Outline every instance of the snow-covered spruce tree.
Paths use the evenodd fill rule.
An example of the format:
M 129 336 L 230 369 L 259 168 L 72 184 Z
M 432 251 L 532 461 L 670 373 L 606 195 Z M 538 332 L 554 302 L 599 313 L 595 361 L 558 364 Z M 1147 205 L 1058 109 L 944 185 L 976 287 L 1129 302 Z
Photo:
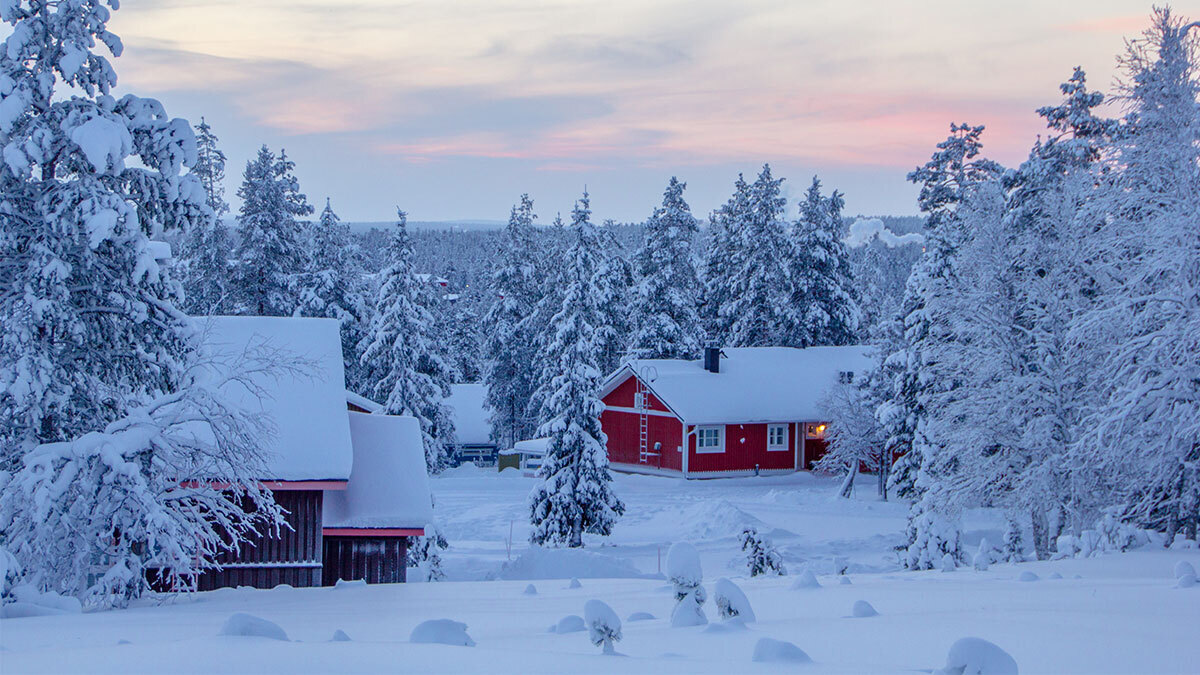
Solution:
M 749 207 L 744 226 L 736 234 L 735 255 L 730 264 L 731 284 L 728 301 L 720 308 L 720 313 L 729 323 L 728 346 L 739 347 L 776 346 L 793 346 L 787 339 L 797 331 L 794 327 L 800 318 L 797 309 L 791 306 L 791 285 L 788 271 L 794 251 L 783 220 L 786 201 L 781 192 L 783 179 L 773 179 L 769 165 L 765 165 L 749 191 Z
M 398 210 L 398 221 L 388 251 L 390 263 L 382 274 L 383 279 L 376 301 L 376 310 L 361 348 L 361 359 L 366 379 L 373 384 L 372 393 L 382 402 L 388 414 L 413 416 L 418 419 L 422 432 L 427 468 L 432 473 L 440 473 L 448 465 L 447 446 L 454 438 L 452 412 L 444 401 L 450 394 L 450 370 L 437 344 L 433 318 L 418 294 L 428 292 L 415 278 L 412 262 L 412 243 L 407 230 L 407 213 Z
M 734 192 L 726 204 L 712 213 L 708 230 L 705 238 L 706 248 L 703 266 L 703 295 L 701 307 L 701 315 L 706 333 L 706 344 L 724 346 L 729 343 L 732 317 L 721 309 L 730 303 L 734 293 L 734 271 L 744 254 L 741 249 L 742 235 L 749 217 L 750 201 L 750 187 L 745 181 L 743 175 L 739 174 L 734 187 Z
M 963 560 L 955 511 L 944 506 L 937 494 L 926 493 L 947 478 L 952 466 L 941 445 L 925 431 L 934 396 L 942 389 L 954 386 L 953 374 L 939 373 L 931 349 L 954 339 L 949 320 L 947 301 L 958 249 L 969 235 L 957 215 L 958 206 L 973 187 L 985 181 L 994 181 L 1001 172 L 999 165 L 979 156 L 983 127 L 952 124 L 950 136 L 940 144 L 929 162 L 910 173 L 909 180 L 920 185 L 919 206 L 926 215 L 925 231 L 926 251 L 912 273 L 906 288 L 905 316 L 906 367 L 900 378 L 899 396 L 893 399 L 893 405 L 912 407 L 895 417 L 912 427 L 912 452 L 920 454 L 914 486 L 921 495 L 910 513 L 908 530 L 909 544 L 906 566 L 917 569 L 931 569 L 947 554 Z
M 656 209 L 646 223 L 645 240 L 634 259 L 638 280 L 634 292 L 632 311 L 635 326 L 629 353 L 636 358 L 663 359 L 693 359 L 699 357 L 703 344 L 703 326 L 698 312 L 701 288 L 693 258 L 693 239 L 700 229 L 683 195 L 686 184 L 672 177 L 664 193 L 662 205 Z
M 601 259 L 593 282 L 597 292 L 596 300 L 601 322 L 596 328 L 597 364 L 602 376 L 606 376 L 617 369 L 626 355 L 631 331 L 630 300 L 633 283 L 633 269 L 629 261 L 625 259 L 621 244 L 613 234 L 614 223 L 610 220 L 599 230 Z
M 294 314 L 300 316 L 332 318 L 339 320 L 347 385 L 362 385 L 361 365 L 357 357 L 357 347 L 364 336 L 367 298 L 358 246 L 352 237 L 348 225 L 341 222 L 328 200 L 317 222 L 313 225 L 308 239 L 307 270 L 298 278 L 299 304 Z
M 793 309 L 800 316 L 793 324 L 793 334 L 786 339 L 789 345 L 800 347 L 828 345 L 847 345 L 856 342 L 860 313 L 847 249 L 842 239 L 844 229 L 841 212 L 845 200 L 836 190 L 828 197 L 821 195 L 819 179 L 815 175 L 801 205 L 800 218 L 792 229 L 793 253 L 789 270 Z
M 278 158 L 264 144 L 254 159 L 248 161 L 238 195 L 243 201 L 237 220 L 240 238 L 237 253 L 238 262 L 234 276 L 236 288 L 238 313 L 262 316 L 291 316 L 299 304 L 296 288 L 297 277 L 305 270 L 306 262 L 303 227 L 296 218 L 312 213 L 312 208 L 300 193 L 292 172 L 293 166 L 282 153 Z
M 499 258 L 491 279 L 491 290 L 494 299 L 483 322 L 490 327 L 484 347 L 485 359 L 484 378 L 489 419 L 495 440 L 510 448 L 517 441 L 532 437 L 537 425 L 529 415 L 528 405 L 536 384 L 537 366 L 535 355 L 534 326 L 525 320 L 534 313 L 544 291 L 540 275 L 542 258 L 534 227 L 533 201 L 524 193 L 519 204 L 514 206 L 503 235 Z
M 708 597 L 702 584 L 703 578 L 700 556 L 693 545 L 685 542 L 676 542 L 669 548 L 667 556 L 667 575 L 673 586 L 674 596 L 676 604 L 672 611 L 671 620 L 672 627 L 685 627 L 708 624 L 707 618 L 702 608 Z
M 546 358 L 556 337 L 553 320 L 562 307 L 566 281 L 566 270 L 562 264 L 546 266 L 543 271 L 541 296 L 533 310 L 522 322 L 524 332 L 531 337 L 531 345 L 534 355 L 541 355 L 534 360 L 533 389 L 526 406 L 527 419 L 531 420 L 535 430 L 550 419 L 546 409 L 546 402 L 552 391 L 550 383 L 557 373 L 556 360 Z M 542 252 L 546 260 L 559 261 L 565 259 L 569 252 L 568 234 L 573 234 L 566 227 L 560 215 L 556 215 L 549 232 L 549 243 Z
M 543 358 L 557 366 L 545 407 L 549 420 L 539 428 L 538 435 L 550 437 L 544 460 L 537 473 L 539 481 L 530 494 L 531 542 L 540 545 L 583 547 L 583 533 L 609 535 L 625 507 L 612 490 L 606 451 L 606 438 L 599 421 L 603 405 L 598 396 L 601 374 L 597 367 L 597 326 L 603 322 L 597 300 L 596 273 L 602 263 L 599 234 L 590 221 L 589 203 L 586 193 L 574 207 L 572 226 L 576 239 L 565 260 L 563 304 L 553 321 L 554 341 Z
M 773 544 L 769 539 L 758 533 L 756 528 L 746 527 L 740 536 L 741 549 L 746 553 L 748 570 L 751 577 L 762 575 L 777 575 L 782 576 L 787 574 L 782 558 Z
M 18 470 L 24 454 L 42 443 L 67 441 L 120 419 L 133 406 L 155 395 L 178 390 L 193 348 L 191 325 L 179 309 L 181 290 L 168 267 L 160 266 L 150 240 L 170 231 L 185 231 L 210 217 L 199 181 L 181 172 L 196 161 L 195 140 L 187 120 L 169 118 L 159 102 L 128 95 L 116 100 L 109 94 L 117 79 L 109 60 L 91 50 L 98 41 L 119 55 L 121 40 L 107 30 L 108 2 L 7 2 L 0 15 L 12 28 L 0 53 L 0 249 L 0 325 L 0 470 Z
M 204 190 L 206 202 L 214 217 L 193 224 L 183 236 L 178 257 L 187 293 L 184 308 L 189 314 L 197 316 L 226 314 L 232 311 L 230 254 L 232 249 L 232 241 L 221 217 L 230 210 L 224 199 L 225 156 L 218 146 L 218 140 L 210 126 L 202 119 L 196 127 L 197 161 L 189 173 L 198 179 Z
M 42 589 L 75 596 L 91 607 L 121 607 L 148 590 L 151 580 L 172 588 L 185 588 L 224 551 L 235 551 L 252 534 L 278 531 L 284 513 L 259 481 L 266 469 L 262 438 L 271 432 L 270 420 L 224 403 L 229 387 L 260 393 L 255 379 L 308 376 L 303 361 L 265 345 L 255 345 L 228 363 L 207 358 L 196 362 L 179 388 L 133 408 L 103 428 L 66 441 L 44 443 L 27 452 L 0 496 L 0 526 L 5 544 L 26 567 L 26 581 Z
M 424 581 L 432 582 L 444 580 L 446 575 L 441 568 L 442 563 L 440 551 L 448 548 L 448 542 L 438 526 L 431 523 L 426 525 L 424 536 L 407 537 L 407 548 L 406 567 L 415 568 L 423 577 Z
M 1097 255 L 1089 260 L 1089 268 L 1100 281 L 1097 305 L 1082 318 L 1080 329 L 1101 352 L 1105 379 L 1099 404 L 1088 415 L 1089 434 L 1077 444 L 1076 456 L 1093 458 L 1101 471 L 1111 471 L 1128 506 L 1127 515 L 1166 532 L 1168 545 L 1179 532 L 1195 540 L 1200 516 L 1200 389 L 1200 293 L 1200 228 L 1200 102 L 1200 22 L 1188 23 L 1165 8 L 1155 9 L 1152 25 L 1141 39 L 1130 42 L 1122 64 L 1124 77 L 1121 94 L 1127 112 L 1115 140 L 1115 166 L 1102 185 L 1104 226 L 1098 230 Z

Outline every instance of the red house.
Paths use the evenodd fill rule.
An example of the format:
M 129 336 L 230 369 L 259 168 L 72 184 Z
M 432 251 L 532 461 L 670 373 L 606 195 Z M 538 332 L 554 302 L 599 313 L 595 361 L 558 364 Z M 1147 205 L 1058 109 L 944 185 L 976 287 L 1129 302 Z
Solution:
M 830 386 L 874 366 L 867 346 L 797 348 L 782 347 L 706 349 L 704 360 L 631 359 L 606 379 L 600 394 L 605 406 L 601 417 L 610 464 L 614 470 L 702 478 L 791 472 L 809 469 L 825 452 L 824 430 L 827 421 L 820 404 Z

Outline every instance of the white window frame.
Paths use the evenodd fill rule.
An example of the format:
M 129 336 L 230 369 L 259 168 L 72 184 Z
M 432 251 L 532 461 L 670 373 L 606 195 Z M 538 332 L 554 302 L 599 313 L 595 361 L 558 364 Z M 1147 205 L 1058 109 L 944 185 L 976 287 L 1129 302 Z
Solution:
M 723 426 L 698 426 L 696 432 L 696 454 L 713 454 L 725 452 L 725 431 Z M 717 447 L 702 446 L 701 442 L 702 432 L 715 430 L 717 434 Z
M 767 424 L 767 451 L 785 452 L 790 450 L 789 443 L 789 425 L 785 423 Z M 776 429 L 782 429 L 782 442 L 778 444 L 771 444 L 771 432 Z

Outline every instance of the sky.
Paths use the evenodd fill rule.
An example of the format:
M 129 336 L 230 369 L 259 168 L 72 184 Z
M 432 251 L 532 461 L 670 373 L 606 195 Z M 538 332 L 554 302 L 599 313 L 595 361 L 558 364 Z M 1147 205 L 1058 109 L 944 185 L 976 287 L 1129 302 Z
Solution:
M 1033 110 L 1060 100 L 1058 87 L 1078 64 L 1087 70 L 1091 86 L 1111 92 L 1123 42 L 1148 26 L 1149 2 L 1010 0 L 1003 2 L 765 0 L 705 1 L 633 0 L 124 0 L 109 25 L 126 46 L 116 65 L 120 91 L 161 99 L 170 114 L 212 124 L 228 157 L 226 191 L 236 211 L 236 189 L 246 162 L 261 144 L 286 149 L 309 200 L 320 207 L 327 196 L 345 221 L 384 221 L 401 206 L 413 220 L 505 219 L 521 193 L 530 193 L 542 223 L 568 211 L 586 185 L 596 218 L 639 222 L 650 214 L 672 174 L 689 183 L 686 196 L 700 218 L 727 200 L 738 172 L 754 175 L 768 161 L 794 203 L 817 174 L 825 186 L 843 191 L 849 214 L 904 215 L 916 213 L 916 191 L 904 174 L 926 160 L 953 121 L 985 125 L 985 153 L 1008 166 L 1019 164 L 1043 126 Z

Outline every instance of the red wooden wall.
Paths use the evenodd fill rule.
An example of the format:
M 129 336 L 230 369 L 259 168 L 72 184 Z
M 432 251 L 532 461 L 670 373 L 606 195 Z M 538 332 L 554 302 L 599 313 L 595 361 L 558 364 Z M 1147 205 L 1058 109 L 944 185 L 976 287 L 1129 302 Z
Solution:
M 224 554 L 217 559 L 225 569 L 207 571 L 199 577 L 197 587 L 201 591 L 224 587 L 251 586 L 257 588 L 272 588 L 281 584 L 303 587 L 320 585 L 322 573 L 322 490 L 275 490 L 273 495 L 278 504 L 286 511 L 285 519 L 292 528 L 282 527 L 276 536 L 258 535 L 242 545 L 240 555 Z
M 696 437 L 694 433 L 689 436 L 689 472 L 734 471 L 754 471 L 756 464 L 760 470 L 794 470 L 796 461 L 794 452 L 797 430 L 801 425 L 789 423 L 788 450 L 780 451 L 767 449 L 767 424 L 724 425 L 725 453 L 696 453 Z
M 322 585 L 333 586 L 339 579 L 349 581 L 364 580 L 370 583 L 400 583 L 406 581 L 407 537 L 398 536 L 380 537 L 365 537 L 325 536 Z

